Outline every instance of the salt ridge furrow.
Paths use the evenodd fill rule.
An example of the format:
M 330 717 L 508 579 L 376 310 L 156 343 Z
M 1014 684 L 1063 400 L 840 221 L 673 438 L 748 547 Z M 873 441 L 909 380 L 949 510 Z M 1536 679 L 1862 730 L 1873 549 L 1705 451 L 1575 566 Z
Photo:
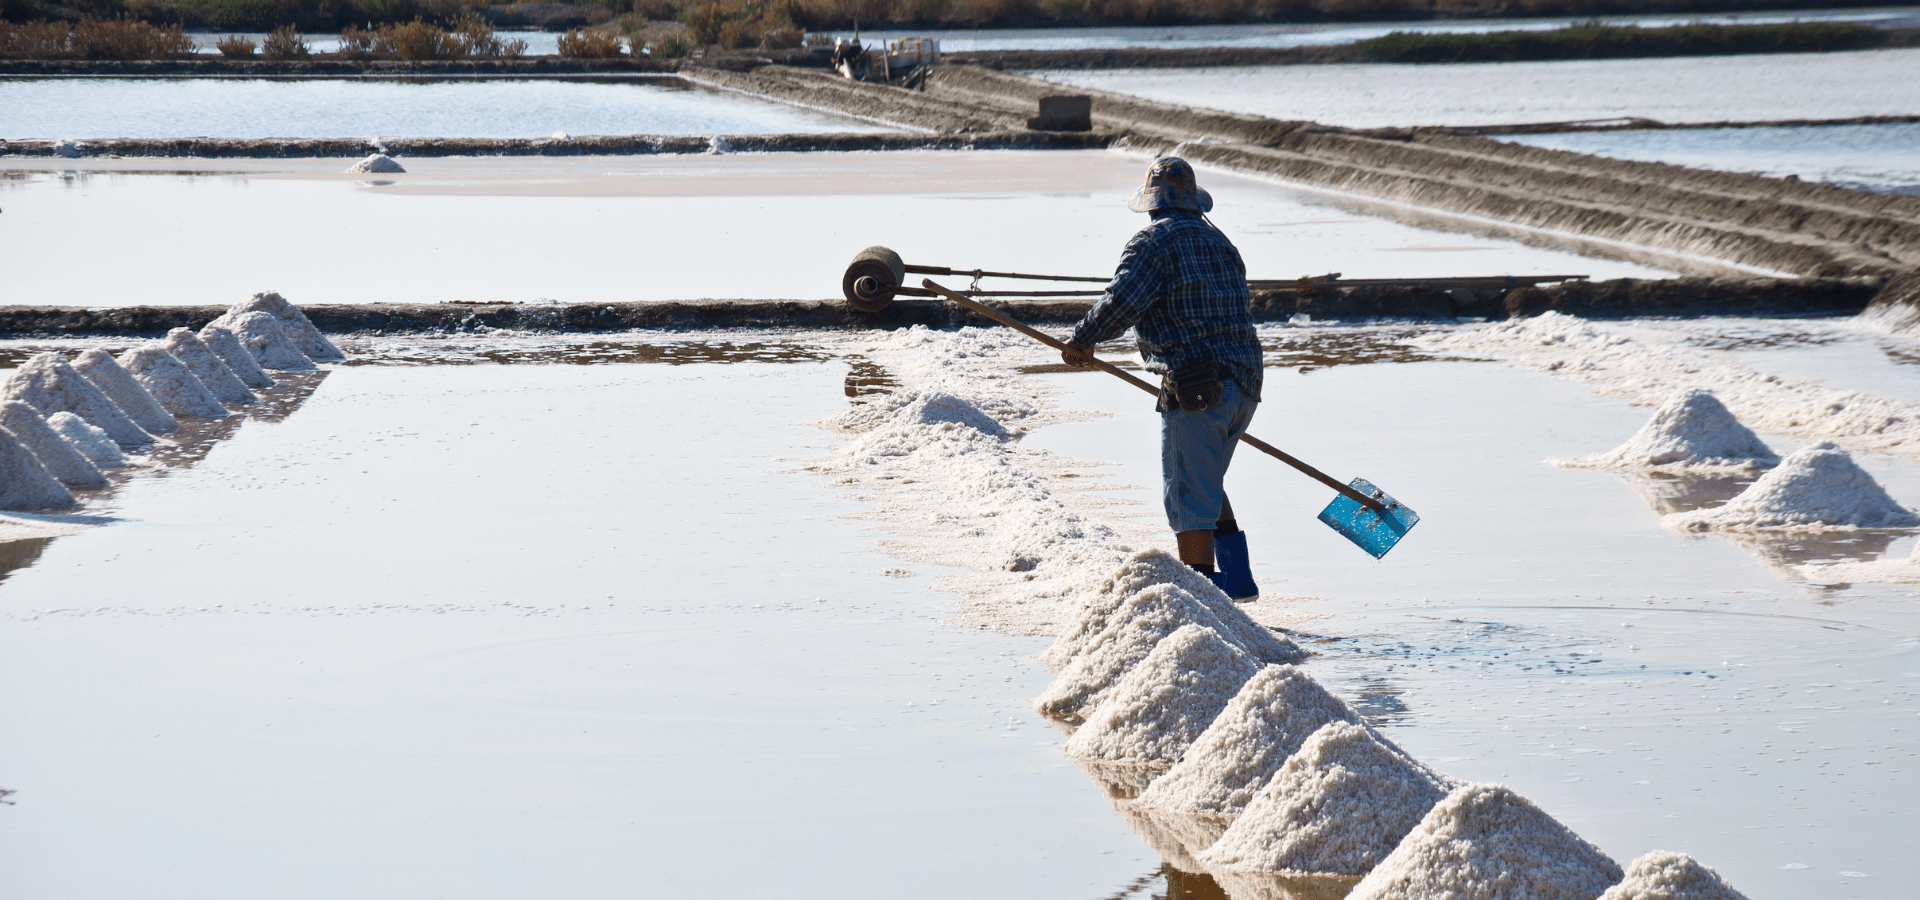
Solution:
M 1610 323 L 1606 325 L 1550 311 L 1533 318 L 1511 320 L 1415 341 L 1417 345 L 1467 356 L 1491 356 L 1539 369 L 1576 383 L 1593 385 L 1596 394 L 1623 398 L 1636 405 L 1658 405 L 1683 389 L 1710 389 L 1740 421 L 1757 432 L 1790 436 L 1811 442 L 1828 440 L 1855 452 L 1920 455 L 1920 405 L 1861 392 L 1836 389 L 1716 360 L 1711 354 L 1682 346 L 1677 336 Z

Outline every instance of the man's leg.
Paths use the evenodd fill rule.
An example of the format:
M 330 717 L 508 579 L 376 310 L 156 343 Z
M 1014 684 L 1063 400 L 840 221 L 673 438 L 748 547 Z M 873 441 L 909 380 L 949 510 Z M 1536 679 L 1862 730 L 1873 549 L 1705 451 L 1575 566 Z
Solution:
M 1222 483 L 1235 446 L 1250 421 L 1255 404 L 1243 398 L 1232 381 L 1224 382 L 1219 404 L 1207 410 L 1194 413 L 1176 409 L 1162 414 L 1163 497 L 1170 526 L 1175 530 L 1179 559 L 1200 571 L 1211 573 L 1215 562 L 1215 530 L 1223 519 L 1231 521 L 1232 513 Z

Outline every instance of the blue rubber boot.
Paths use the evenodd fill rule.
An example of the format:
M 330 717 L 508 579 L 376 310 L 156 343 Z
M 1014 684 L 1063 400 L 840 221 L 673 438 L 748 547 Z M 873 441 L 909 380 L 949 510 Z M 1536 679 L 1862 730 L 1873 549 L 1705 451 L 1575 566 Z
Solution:
M 1214 542 L 1217 571 L 1208 577 L 1234 601 L 1249 601 L 1258 598 L 1258 589 L 1250 570 L 1250 562 L 1245 531 L 1236 531 L 1226 535 L 1216 535 Z

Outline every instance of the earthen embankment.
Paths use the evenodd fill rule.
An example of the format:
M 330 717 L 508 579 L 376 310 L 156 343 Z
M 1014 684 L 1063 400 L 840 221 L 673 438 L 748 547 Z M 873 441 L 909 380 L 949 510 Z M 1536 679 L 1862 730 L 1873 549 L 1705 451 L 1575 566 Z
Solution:
M 870 84 L 827 88 L 831 75 L 768 66 L 713 83 L 775 99 L 800 98 L 815 108 L 836 109 L 934 131 L 959 132 L 1007 124 L 1033 114 L 1040 96 L 1077 92 L 1091 96 L 1093 132 L 1115 135 L 1117 144 L 1155 153 L 1176 152 L 1196 161 L 1372 199 L 1505 223 L 1525 229 L 1593 241 L 1637 246 L 1764 273 L 1806 277 L 1893 277 L 1920 268 L 1920 198 L 1870 193 L 1792 179 L 1710 171 L 1521 146 L 1439 129 L 1350 129 L 1170 104 L 1105 91 L 1084 90 L 977 66 L 945 66 L 935 70 L 919 92 Z
M 1630 279 L 1495 291 L 1373 286 L 1255 292 L 1253 310 L 1258 322 L 1285 321 L 1302 312 L 1317 320 L 1380 318 L 1444 320 L 1532 315 L 1549 309 L 1590 317 L 1751 315 L 1849 315 L 1863 310 L 1881 285 L 1863 280 L 1692 279 Z M 638 330 L 764 329 L 773 328 L 844 329 L 890 328 L 917 325 L 939 328 L 994 324 L 956 304 L 901 298 L 873 315 L 854 311 L 840 300 L 706 300 L 565 304 L 308 304 L 301 308 L 322 331 L 338 334 L 479 333 L 496 330 L 577 333 L 611 333 Z M 217 306 L 111 307 L 0 306 L 0 336 L 15 338 L 118 335 L 159 336 L 176 327 L 198 329 L 226 311 Z M 1092 298 L 996 299 L 985 301 L 1021 320 L 1038 324 L 1071 324 L 1092 305 Z
M 39 158 L 296 158 L 363 157 L 375 152 L 409 158 L 444 157 L 557 157 L 658 155 L 743 152 L 841 152 L 927 149 L 939 150 L 1000 149 L 1102 149 L 1112 140 L 1110 135 L 1037 132 L 1020 130 L 940 134 L 880 134 L 860 133 L 695 136 L 659 135 L 572 136 L 565 138 L 385 138 L 376 142 L 357 138 L 325 139 L 279 138 L 257 139 L 215 138 L 107 139 L 74 143 L 44 140 L 0 142 L 0 156 Z

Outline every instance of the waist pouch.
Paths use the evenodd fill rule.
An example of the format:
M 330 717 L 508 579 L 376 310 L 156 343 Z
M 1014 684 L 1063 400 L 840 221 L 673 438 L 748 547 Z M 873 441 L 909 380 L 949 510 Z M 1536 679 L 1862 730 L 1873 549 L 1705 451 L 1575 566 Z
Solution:
M 1163 412 L 1171 411 L 1175 407 L 1192 412 L 1203 411 L 1219 403 L 1223 373 L 1220 364 L 1213 360 L 1206 360 L 1181 367 L 1163 375 L 1157 410 Z

